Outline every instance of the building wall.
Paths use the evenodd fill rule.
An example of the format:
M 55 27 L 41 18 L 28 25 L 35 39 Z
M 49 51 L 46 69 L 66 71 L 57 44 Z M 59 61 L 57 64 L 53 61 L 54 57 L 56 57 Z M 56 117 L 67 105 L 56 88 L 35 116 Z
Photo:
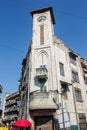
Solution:
M 32 124 L 32 129 L 38 129 L 42 126 L 37 122 L 41 119 L 43 123 L 43 130 L 45 127 L 50 130 L 57 130 L 58 128 L 58 110 L 62 108 L 66 108 L 67 112 L 70 124 L 71 125 L 67 127 L 73 126 L 77 128 L 77 125 L 80 130 L 81 130 L 81 125 L 85 127 L 87 121 L 83 121 L 87 116 L 86 111 L 87 113 L 87 101 L 86 97 L 87 93 L 86 85 L 84 81 L 83 75 L 83 71 L 81 63 L 81 57 L 69 48 L 58 38 L 54 35 L 53 25 L 54 23 L 52 8 L 44 8 L 46 9 L 42 9 L 35 11 L 31 12 L 33 19 L 32 38 L 31 49 L 27 55 L 25 59 L 27 61 L 23 67 L 22 71 L 22 75 L 21 96 L 21 101 L 20 116 L 31 120 Z M 41 36 L 40 27 L 44 25 L 44 42 L 42 45 L 41 43 L 40 34 Z M 39 22 L 38 19 L 41 16 L 46 16 L 46 20 L 42 22 Z M 64 72 L 62 76 L 60 73 L 60 64 L 62 68 L 63 66 Z M 27 79 L 28 83 L 27 85 L 23 85 L 25 77 Z M 44 119 L 48 120 L 49 118 L 49 124 L 43 122 Z M 24 76 L 25 72 L 28 72 L 28 76 L 26 75 Z M 51 128 L 46 127 L 50 125 L 53 124 Z M 84 124 L 81 124 L 82 123 L 80 119 L 81 117 Z M 29 66 L 27 70 L 24 66 Z M 43 87 L 41 83 L 43 81 Z M 37 74 L 37 69 L 39 70 Z M 79 92 L 79 96 L 78 94 L 77 92 Z M 81 100 L 81 96 L 82 94 L 82 98 Z M 55 120 L 57 121 L 55 124 Z
M 83 113 L 87 114 L 86 113 L 86 108 L 87 110 L 86 103 L 86 95 L 85 86 L 86 86 L 84 82 L 82 70 L 80 59 L 82 58 L 78 56 L 80 55 L 77 56 L 76 61 L 76 65 L 72 65 L 74 64 L 70 63 L 69 52 L 69 48 L 68 48 L 62 43 L 60 41 L 60 44 L 62 44 L 61 47 L 57 45 L 56 46 L 56 54 L 57 68 L 57 72 L 58 76 L 57 77 L 59 78 L 59 82 L 60 80 L 73 84 L 69 86 L 70 91 L 68 93 L 67 91 L 68 97 L 66 101 L 63 102 L 65 102 L 64 106 L 66 107 L 68 111 L 70 116 L 70 120 L 72 125 L 75 124 L 77 124 L 79 122 L 78 115 L 78 114 L 77 115 L 77 119 L 76 117 L 76 113 Z M 75 88 L 81 89 L 82 95 L 83 102 L 82 100 L 82 102 L 76 102 L 75 96 L 74 92 L 73 92 Z M 77 72 L 78 72 L 79 76 L 79 83 L 73 82 L 71 81 L 73 80 L 72 77 L 72 70 L 73 70 Z M 65 76 L 63 77 L 60 76 L 59 67 L 59 62 L 63 63 L 64 65 L 65 72 Z M 58 86 L 60 86 L 61 89 L 60 83 Z

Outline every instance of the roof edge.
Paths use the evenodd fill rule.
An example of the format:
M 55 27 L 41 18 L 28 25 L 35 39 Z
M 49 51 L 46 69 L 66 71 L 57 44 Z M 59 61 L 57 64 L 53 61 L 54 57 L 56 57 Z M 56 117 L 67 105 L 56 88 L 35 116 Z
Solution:
M 55 20 L 52 7 L 46 7 L 48 8 L 43 8 L 36 10 L 34 10 L 30 12 L 33 17 L 33 14 L 42 13 L 47 11 L 50 10 L 51 15 L 53 23 L 54 24 L 55 24 Z

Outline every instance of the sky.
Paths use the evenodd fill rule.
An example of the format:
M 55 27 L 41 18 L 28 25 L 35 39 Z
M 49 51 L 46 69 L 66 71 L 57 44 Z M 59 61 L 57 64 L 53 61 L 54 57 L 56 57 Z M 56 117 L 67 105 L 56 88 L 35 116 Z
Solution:
M 21 74 L 22 62 L 23 58 L 25 58 L 28 48 L 30 42 L 32 38 L 32 17 L 30 13 L 32 10 L 36 10 L 37 9 L 51 6 L 53 9 L 55 20 L 54 31 L 55 35 L 63 41 L 66 45 L 85 59 L 87 59 L 87 1 L 85 0 L 36 0 L 0 0 L 0 84 L 2 85 L 3 89 L 2 97 L 4 97 L 5 93 L 12 93 L 18 90 L 18 81 L 20 78 Z

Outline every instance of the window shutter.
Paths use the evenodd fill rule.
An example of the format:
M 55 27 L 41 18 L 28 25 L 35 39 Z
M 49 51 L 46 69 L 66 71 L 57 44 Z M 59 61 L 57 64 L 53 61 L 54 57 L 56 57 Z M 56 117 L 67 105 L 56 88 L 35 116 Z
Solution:
M 40 28 L 40 43 L 41 45 L 44 44 L 44 25 L 41 25 Z

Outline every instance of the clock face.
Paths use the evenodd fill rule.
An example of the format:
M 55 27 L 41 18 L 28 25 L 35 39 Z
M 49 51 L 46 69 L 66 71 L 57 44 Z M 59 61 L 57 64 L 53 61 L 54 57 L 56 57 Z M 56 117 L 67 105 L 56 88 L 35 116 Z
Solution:
M 38 16 L 38 21 L 41 22 L 45 21 L 46 20 L 46 16 L 40 16 L 39 18 Z

